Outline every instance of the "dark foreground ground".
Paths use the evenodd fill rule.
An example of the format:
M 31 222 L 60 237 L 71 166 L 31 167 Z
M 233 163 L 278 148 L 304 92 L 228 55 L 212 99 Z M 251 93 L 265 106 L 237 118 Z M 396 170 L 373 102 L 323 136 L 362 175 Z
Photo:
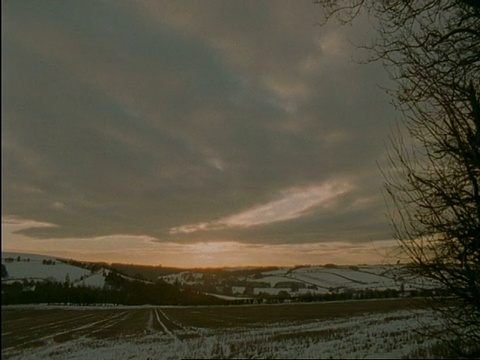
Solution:
M 178 307 L 160 307 L 156 306 L 124 307 L 12 306 L 2 306 L 2 358 L 64 358 L 79 359 L 85 356 L 108 359 L 123 356 L 132 356 L 138 358 L 153 358 L 161 354 L 162 358 L 209 357 L 298 357 L 325 357 L 316 351 L 323 349 L 330 357 L 356 355 L 361 350 L 365 356 L 394 353 L 400 351 L 427 355 L 433 345 L 422 350 L 411 348 L 401 343 L 401 339 L 419 343 L 418 336 L 410 334 L 408 329 L 414 326 L 410 312 L 424 311 L 421 301 L 409 299 L 382 300 L 297 304 L 232 306 Z M 359 346 L 349 347 L 334 342 L 347 340 L 350 335 Z M 392 344 L 387 346 L 381 337 L 389 338 Z M 380 344 L 375 344 L 376 337 Z

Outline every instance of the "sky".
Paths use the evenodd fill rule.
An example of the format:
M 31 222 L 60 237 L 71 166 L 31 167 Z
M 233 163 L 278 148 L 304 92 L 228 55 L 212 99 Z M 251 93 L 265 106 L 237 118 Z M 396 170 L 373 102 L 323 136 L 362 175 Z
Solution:
M 104 0 L 72 2 L 5 0 L 2 9 L 2 251 L 39 253 L 83 260 L 191 267 L 276 265 L 385 263 L 396 244 L 387 220 L 381 169 L 387 166 L 387 139 L 398 117 L 384 88 L 392 85 L 381 63 L 362 63 L 368 54 L 357 45 L 369 44 L 375 37 L 374 24 L 362 13 L 352 25 L 341 26 L 333 20 L 321 26 L 323 7 L 310 1 L 140 1 Z

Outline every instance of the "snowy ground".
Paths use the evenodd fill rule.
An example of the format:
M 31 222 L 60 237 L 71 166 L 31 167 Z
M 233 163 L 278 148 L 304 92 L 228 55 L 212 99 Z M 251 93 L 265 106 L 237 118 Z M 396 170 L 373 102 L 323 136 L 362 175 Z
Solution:
M 375 311 L 377 304 L 384 307 L 384 303 L 371 302 L 371 312 L 350 312 L 355 303 L 295 305 L 275 305 L 232 307 L 106 307 L 102 308 L 13 306 L 2 309 L 2 359 L 129 359 L 233 358 L 403 358 L 434 357 L 430 350 L 436 345 L 434 341 L 422 338 L 416 331 L 423 323 L 435 327 L 440 323 L 426 310 L 401 310 Z M 342 316 L 342 305 L 346 310 Z
M 247 276 L 239 275 L 230 288 L 232 294 L 241 295 L 247 295 L 264 293 L 271 295 L 277 295 L 281 292 L 286 292 L 293 296 L 308 294 L 325 294 L 333 292 L 354 291 L 381 291 L 389 289 L 400 291 L 406 291 L 435 288 L 437 285 L 427 279 L 415 278 L 407 275 L 403 266 L 399 265 L 358 265 L 360 266 L 342 267 L 309 266 L 294 268 L 283 268 L 255 273 Z M 172 284 L 204 286 L 205 278 L 202 273 L 191 270 L 159 277 L 159 278 Z M 249 293 L 244 293 L 248 286 Z M 221 283 L 221 287 L 225 287 L 225 283 Z
M 108 273 L 108 270 L 100 270 L 96 272 L 63 262 L 56 258 L 42 255 L 25 254 L 6 252 L 2 254 L 2 264 L 6 266 L 8 277 L 5 279 L 2 278 L 2 283 L 14 282 L 27 280 L 40 281 L 50 280 L 62 283 L 68 280 L 73 286 L 86 286 L 103 287 L 105 283 L 105 279 L 103 272 Z
M 220 295 L 235 295 L 239 297 L 255 295 L 262 293 L 273 296 L 285 292 L 293 296 L 299 296 L 307 294 L 317 295 L 350 291 L 364 291 L 392 289 L 397 291 L 435 288 L 435 284 L 425 279 L 417 278 L 412 278 L 406 275 L 404 267 L 397 265 L 388 266 L 384 265 L 360 265 L 348 267 L 307 266 L 294 268 L 281 268 L 264 272 L 260 270 L 248 276 L 239 274 L 237 278 L 229 278 L 225 283 L 224 273 L 220 270 L 216 282 L 213 278 L 195 270 L 188 270 L 159 277 L 164 281 L 173 284 L 202 286 L 207 285 L 208 292 L 212 292 L 212 286 L 217 288 L 220 294 L 226 287 L 231 290 Z M 68 280 L 73 286 L 87 286 L 103 288 L 105 281 L 105 276 L 110 270 L 98 268 L 94 271 L 48 256 L 4 252 L 2 256 L 2 262 L 8 273 L 8 277 L 2 279 L 2 283 L 30 281 L 51 281 L 64 282 Z M 211 271 L 205 273 L 211 275 Z

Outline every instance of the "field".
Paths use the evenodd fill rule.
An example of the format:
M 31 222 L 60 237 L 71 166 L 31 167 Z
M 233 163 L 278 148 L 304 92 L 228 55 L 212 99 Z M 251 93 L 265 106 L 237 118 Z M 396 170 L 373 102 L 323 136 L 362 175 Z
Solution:
M 57 359 L 129 359 L 230 358 L 368 358 L 433 357 L 432 352 L 436 345 L 434 341 L 424 339 L 415 331 L 423 323 L 438 327 L 437 322 L 428 311 L 410 301 L 398 299 L 329 303 L 237 306 L 173 307 L 79 307 L 57 306 L 2 306 L 2 359 L 36 359 L 40 358 Z

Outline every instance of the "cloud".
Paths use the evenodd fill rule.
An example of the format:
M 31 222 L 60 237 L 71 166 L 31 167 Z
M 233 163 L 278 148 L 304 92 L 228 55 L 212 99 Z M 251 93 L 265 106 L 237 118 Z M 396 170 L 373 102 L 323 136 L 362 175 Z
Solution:
M 19 218 L 13 217 L 2 217 L 2 227 L 3 225 L 16 229 L 20 228 L 41 227 L 55 227 L 56 225 L 48 223 L 44 223 L 32 220 L 27 220 Z
M 204 222 L 197 224 L 185 225 L 170 229 L 170 234 L 191 233 L 198 231 L 215 230 L 230 228 L 243 228 L 267 224 L 294 219 L 304 215 L 307 211 L 320 205 L 327 207 L 331 201 L 340 195 L 346 192 L 349 187 L 345 184 L 339 184 L 325 183 L 318 185 L 314 185 L 298 188 L 294 188 L 283 191 L 280 199 L 271 201 L 266 204 L 256 206 L 252 208 L 216 221 Z
M 4 65 L 2 123 L 3 215 L 52 224 L 56 227 L 29 226 L 18 231 L 35 239 L 98 238 L 119 234 L 150 237 L 159 242 L 182 242 L 234 241 L 251 244 L 308 243 L 327 241 L 365 241 L 388 238 L 388 227 L 382 214 L 381 179 L 376 163 L 384 161 L 384 140 L 395 114 L 378 85 L 388 81 L 379 63 L 361 66 L 350 61 L 355 48 L 347 43 L 370 35 L 367 21 L 360 21 L 357 27 L 314 26 L 319 6 L 308 2 L 198 2 L 115 1 L 62 3 L 10 1 L 3 4 L 4 31 L 2 49 Z
M 327 263 L 346 264 L 368 263 L 370 264 L 387 263 L 397 248 L 395 240 L 377 241 L 356 244 L 335 241 L 326 243 L 273 245 L 265 244 L 246 244 L 242 242 L 222 241 L 213 241 L 182 244 L 174 242 L 159 242 L 148 236 L 135 236 L 118 234 L 102 237 L 83 238 L 47 239 L 40 241 L 14 233 L 17 228 L 32 225 L 21 219 L 2 219 L 2 251 L 47 254 L 64 258 L 70 258 L 86 261 L 137 263 L 156 265 L 184 267 L 226 266 L 243 266 L 262 265 L 291 266 L 301 264 L 323 264 Z

